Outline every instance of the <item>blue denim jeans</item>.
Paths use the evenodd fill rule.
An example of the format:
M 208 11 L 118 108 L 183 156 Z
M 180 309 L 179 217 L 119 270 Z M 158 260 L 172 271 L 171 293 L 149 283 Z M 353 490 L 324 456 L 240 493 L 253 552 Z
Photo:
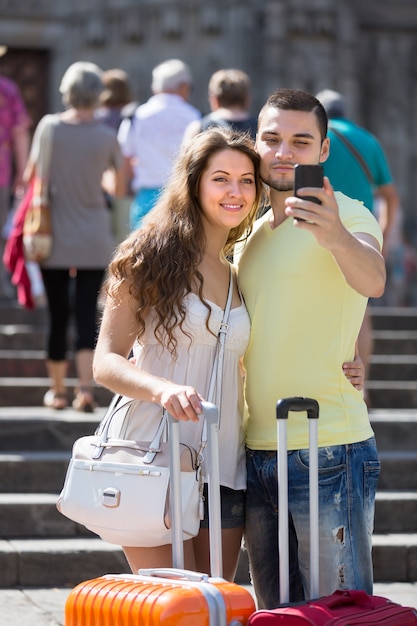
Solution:
M 371 438 L 365 441 L 353 444 L 319 448 L 319 520 L 320 596 L 329 594 L 338 589 L 361 589 L 371 594 L 373 586 L 372 543 L 375 497 L 380 468 L 375 440 Z M 249 556 L 251 575 L 259 607 L 271 609 L 279 605 L 278 522 L 277 456 L 275 451 L 247 450 L 247 484 L 245 530 L 245 543 Z M 309 596 L 309 450 L 288 451 L 289 517 L 290 601 L 295 602 Z

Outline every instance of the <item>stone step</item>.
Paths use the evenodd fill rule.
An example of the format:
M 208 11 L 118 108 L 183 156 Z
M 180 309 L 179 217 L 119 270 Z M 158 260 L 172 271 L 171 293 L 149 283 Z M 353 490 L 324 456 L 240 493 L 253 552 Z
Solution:
M 379 490 L 417 490 L 417 450 L 413 451 L 394 451 L 380 451 L 379 456 L 381 463 L 381 470 L 378 484 Z
M 379 353 L 375 352 L 370 359 L 370 378 L 374 380 L 411 380 L 417 377 L 417 340 L 414 347 L 416 351 L 412 351 L 413 343 L 404 339 L 403 346 L 409 351 L 390 353 L 379 346 Z M 46 376 L 45 350 L 32 349 L 0 349 L 0 377 L 9 378 L 41 378 Z M 76 377 L 75 365 L 72 356 L 68 357 L 68 377 Z
M 37 538 L 62 537 L 67 538 L 74 537 L 96 537 L 89 530 L 62 515 L 56 508 L 57 493 L 31 493 L 0 493 L 0 536 L 4 538 Z
M 60 411 L 56 411 L 42 407 L 9 407 L 0 409 L 0 451 L 23 450 L 40 451 L 44 450 L 55 451 L 70 451 L 74 442 L 78 437 L 93 434 L 98 424 L 106 412 L 104 407 L 97 408 L 93 414 L 80 413 L 71 408 Z
M 62 486 L 70 458 L 70 451 L 11 451 L 0 453 L 0 493 L 38 493 L 58 492 Z M 379 455 L 381 462 L 381 469 L 378 487 L 382 490 L 417 490 L 417 451 L 381 451 Z
M 415 354 L 398 355 L 384 354 L 373 355 L 370 359 L 370 380 L 383 381 L 398 380 L 400 381 L 417 379 L 417 355 Z
M 402 331 L 407 330 L 417 330 L 417 307 L 393 307 L 371 306 L 370 309 L 371 310 L 372 324 L 374 330 L 398 330 Z
M 398 533 L 415 533 L 417 529 L 417 490 L 407 492 L 405 491 L 395 491 L 381 490 L 376 493 L 375 512 L 375 534 Z
M 17 378 L 25 378 L 29 377 L 38 378 L 46 377 L 46 365 L 45 352 L 42 350 L 30 350 L 0 349 L 0 377 Z M 69 357 L 68 362 L 68 377 L 76 377 L 75 365 L 73 359 Z
M 386 450 L 405 450 L 413 451 L 417 450 L 417 410 L 413 409 L 409 410 L 405 409 L 388 409 L 384 410 L 370 409 L 370 419 L 376 438 L 379 451 Z
M 0 587 L 4 588 L 51 586 L 73 586 L 85 580 L 109 573 L 122 573 L 130 571 L 121 547 L 109 544 L 94 538 L 82 538 L 20 539 L 0 540 L 0 561 L 3 565 L 0 569 Z
M 413 582 L 417 581 L 417 534 L 410 534 L 393 533 L 389 534 L 377 534 L 373 535 L 373 552 L 374 578 L 376 583 L 393 581 L 400 582 Z M 236 583 L 245 584 L 249 582 L 247 553 L 242 550 L 236 578 Z
M 384 381 L 370 379 L 367 383 L 367 390 L 369 395 L 371 407 L 378 409 L 414 409 L 417 405 L 417 380 L 382 380 Z
M 129 569 L 123 553 L 119 546 L 115 546 L 94 538 L 52 538 L 50 539 L 14 539 L 0 540 L 0 587 L 4 588 L 54 586 L 73 586 L 85 580 L 109 573 L 127 573 Z M 373 536 L 374 577 L 376 582 L 392 581 L 403 582 L 413 582 L 417 580 L 417 534 L 388 534 Z M 247 557 L 246 552 L 242 551 L 236 582 L 246 585 L 249 581 Z
M 44 351 L 46 343 L 46 333 L 43 329 L 34 327 L 29 325 L 3 324 L 0 327 L 0 350 L 25 350 Z
M 0 453 L 0 493 L 40 493 L 57 492 L 61 489 L 68 465 L 70 457 L 70 452 L 66 451 L 11 451 Z
M 399 534 L 392 533 L 388 534 L 373 535 L 373 559 L 375 580 L 379 582 L 397 581 L 398 582 L 408 582 L 417 581 L 417 534 Z
M 56 507 L 57 493 L 15 493 L 0 493 L 0 536 L 4 538 L 19 538 L 30 537 L 34 538 L 49 537 L 93 537 L 96 536 L 84 527 L 70 520 L 59 513 Z M 375 512 L 375 533 L 413 533 L 417 528 L 417 491 L 381 491 L 377 492 Z
M 12 406 L 14 407 L 0 407 L 0 451 L 23 450 L 39 451 L 43 450 L 56 451 L 60 450 L 67 451 L 71 450 L 73 442 L 79 437 L 92 434 L 105 414 L 106 407 L 98 407 L 93 414 L 86 414 L 78 412 L 71 408 L 60 411 L 56 411 L 43 407 Z M 370 409 L 370 420 L 376 437 L 379 450 L 417 450 L 417 409 Z
M 0 379 L 0 403 L 2 407 L 25 406 L 36 406 L 41 407 L 43 403 L 43 398 L 46 392 L 49 388 L 49 380 L 45 377 L 29 377 L 25 378 L 15 377 L 4 377 Z M 111 399 L 112 395 L 110 391 L 100 386 L 94 385 L 94 394 L 96 402 L 103 407 L 107 406 Z M 66 381 L 69 399 L 72 400 L 74 396 L 74 392 L 77 385 L 77 379 L 69 377 Z
M 373 328 L 378 329 L 395 328 L 399 330 L 417 330 L 417 307 L 398 307 L 380 306 L 372 302 L 371 311 L 373 322 Z M 31 311 L 29 311 L 16 304 L 11 304 L 0 302 L 0 324 L 6 324 L 10 323 L 21 324 L 25 324 L 35 326 L 47 326 L 48 316 L 46 307 L 39 307 Z
M 24 353 L 30 351 L 35 351 L 29 357 L 35 360 L 45 358 L 46 335 L 46 330 L 37 328 L 27 325 L 6 324 L 0 326 L 0 359 L 6 358 L 10 358 L 8 351 L 16 351 L 12 358 L 20 359 L 25 358 L 25 354 L 19 355 L 20 350 Z M 417 354 L 417 331 L 411 330 L 373 330 L 374 350 L 374 354 Z
M 373 354 L 390 354 L 394 355 L 417 354 L 417 331 L 411 330 L 374 330 L 372 334 L 374 343 Z
M 0 324 L 8 324 L 12 323 L 16 324 L 29 325 L 39 327 L 46 327 L 48 320 L 48 313 L 46 307 L 38 307 L 33 310 L 28 310 L 16 304 L 12 304 L 0 302 Z
M 392 408 L 409 409 L 417 407 L 417 380 L 386 380 L 380 381 L 372 379 L 368 381 L 367 388 L 369 392 L 371 406 L 376 409 Z M 2 377 L 0 381 L 0 406 L 6 407 L 21 406 L 42 406 L 43 398 L 49 386 L 47 378 L 35 377 L 22 378 L 18 377 Z M 111 394 L 108 390 L 96 385 L 94 391 L 98 405 L 105 407 L 110 402 Z M 74 377 L 66 380 L 70 398 L 72 398 L 77 381 Z

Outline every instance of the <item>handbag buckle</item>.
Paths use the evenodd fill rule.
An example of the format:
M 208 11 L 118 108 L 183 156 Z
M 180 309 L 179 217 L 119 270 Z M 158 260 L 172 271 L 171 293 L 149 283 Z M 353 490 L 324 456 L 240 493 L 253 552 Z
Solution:
M 112 508 L 119 506 L 120 498 L 120 490 L 116 488 L 109 487 L 104 489 L 102 493 L 102 504 L 107 507 Z

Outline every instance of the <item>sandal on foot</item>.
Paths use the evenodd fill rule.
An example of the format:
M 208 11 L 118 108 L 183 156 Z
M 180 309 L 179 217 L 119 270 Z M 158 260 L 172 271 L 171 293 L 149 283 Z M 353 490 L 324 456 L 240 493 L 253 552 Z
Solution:
M 56 410 L 61 410 L 65 409 L 68 405 L 68 400 L 66 394 L 63 392 L 56 392 L 51 389 L 46 392 L 44 396 L 43 401 L 44 406 Z
M 72 404 L 73 408 L 78 411 L 88 413 L 93 413 L 97 405 L 92 394 L 89 390 L 77 389 L 75 397 Z

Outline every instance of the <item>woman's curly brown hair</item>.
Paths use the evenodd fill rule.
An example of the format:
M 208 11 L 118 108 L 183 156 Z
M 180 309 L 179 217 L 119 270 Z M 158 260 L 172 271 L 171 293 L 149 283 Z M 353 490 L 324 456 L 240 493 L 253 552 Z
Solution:
M 138 340 L 144 334 L 146 315 L 151 309 L 156 317 L 155 336 L 158 342 L 169 350 L 175 359 L 177 341 L 173 332 L 178 325 L 185 334 L 183 327 L 186 311 L 183 300 L 188 293 L 195 291 L 208 310 L 207 326 L 211 310 L 209 304 L 202 298 L 203 278 L 198 268 L 203 256 L 206 243 L 199 198 L 199 181 L 211 157 L 218 152 L 231 149 L 246 154 L 254 164 L 256 192 L 255 202 L 248 215 L 238 227 L 231 229 L 224 250 L 226 255 L 231 253 L 236 242 L 249 236 L 263 195 L 263 187 L 259 174 L 259 158 L 253 147 L 253 142 L 248 136 L 223 128 L 212 128 L 201 133 L 182 150 L 174 165 L 170 178 L 158 202 L 145 218 L 140 228 L 130 234 L 126 240 L 120 244 L 110 264 L 107 282 L 107 293 L 117 302 L 120 298 L 120 289 L 123 284 L 128 284 L 138 324 Z

